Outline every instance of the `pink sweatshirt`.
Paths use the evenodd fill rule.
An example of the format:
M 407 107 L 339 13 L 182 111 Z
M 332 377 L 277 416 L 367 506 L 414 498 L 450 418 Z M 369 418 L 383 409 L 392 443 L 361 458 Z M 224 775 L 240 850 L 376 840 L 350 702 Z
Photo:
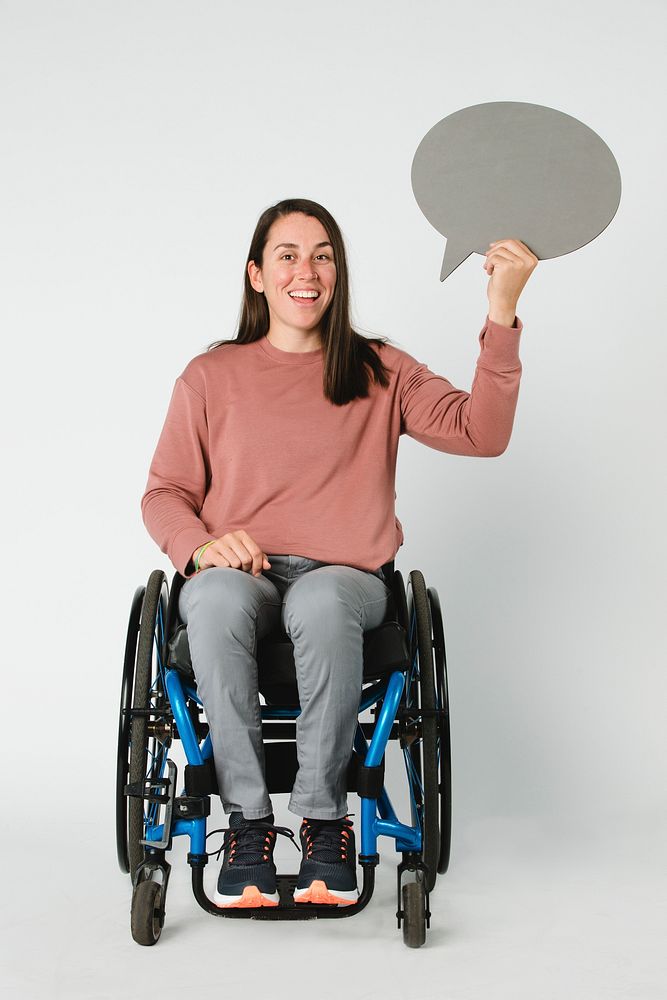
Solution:
M 395 474 L 399 437 L 403 433 L 438 451 L 467 456 L 498 456 L 506 449 L 511 434 L 522 368 L 517 349 L 523 325 L 517 315 L 514 328 L 487 319 L 479 336 L 480 350 L 471 392 L 460 390 L 409 354 L 389 344 L 372 346 L 391 370 L 390 386 L 385 389 L 371 380 L 369 397 L 338 407 L 324 397 L 322 387 L 322 349 L 303 353 L 286 352 L 273 346 L 266 337 L 249 344 L 226 344 L 193 357 L 176 380 L 141 502 L 142 519 L 150 535 L 183 576 L 192 576 L 191 556 L 198 547 L 231 531 L 244 529 L 266 554 L 291 554 L 372 571 L 394 558 L 405 537 L 395 511 Z

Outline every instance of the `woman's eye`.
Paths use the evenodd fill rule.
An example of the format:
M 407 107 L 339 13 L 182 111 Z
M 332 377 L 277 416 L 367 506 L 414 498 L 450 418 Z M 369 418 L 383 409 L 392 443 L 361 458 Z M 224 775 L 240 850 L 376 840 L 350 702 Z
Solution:
M 285 253 L 287 254 L 283 254 L 281 259 L 284 259 L 288 257 L 292 257 L 295 256 L 289 253 Z M 316 256 L 321 257 L 322 257 L 328 260 L 329 259 L 329 255 L 324 253 L 325 254 L 320 254 Z

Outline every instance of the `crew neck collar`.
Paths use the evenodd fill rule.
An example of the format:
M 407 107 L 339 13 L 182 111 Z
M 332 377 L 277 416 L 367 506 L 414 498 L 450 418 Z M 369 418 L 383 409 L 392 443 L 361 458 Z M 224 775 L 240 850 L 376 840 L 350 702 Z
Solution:
M 321 360 L 323 353 L 323 347 L 310 351 L 302 352 L 290 352 L 282 350 L 274 346 L 265 335 L 257 341 L 260 348 L 269 356 L 276 361 L 286 364 L 303 365 L 316 363 Z

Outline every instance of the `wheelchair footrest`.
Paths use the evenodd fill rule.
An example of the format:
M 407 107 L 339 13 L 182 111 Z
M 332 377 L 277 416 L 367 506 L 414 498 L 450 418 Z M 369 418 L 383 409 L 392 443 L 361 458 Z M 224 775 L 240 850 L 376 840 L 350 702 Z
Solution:
M 279 907 L 286 908 L 298 909 L 300 912 L 306 904 L 301 903 L 297 904 L 294 900 L 293 896 L 298 880 L 298 875 L 285 875 L 277 874 L 276 879 L 279 896 Z M 317 903 L 317 911 L 324 907 L 328 909 L 334 908 L 338 908 L 338 904 L 332 903 Z
M 295 907 L 296 903 L 294 902 L 293 895 L 298 879 L 298 875 L 285 875 L 277 874 L 276 879 L 279 896 L 279 905 L 282 907 Z
M 351 916 L 363 909 L 369 901 L 373 893 L 374 881 L 374 867 L 369 865 L 362 866 L 363 876 L 363 885 L 357 901 L 348 905 L 308 903 L 295 903 L 293 896 L 298 880 L 298 874 L 277 874 L 276 880 L 279 899 L 278 906 L 242 907 L 219 907 L 205 894 L 203 876 L 206 856 L 187 856 L 192 869 L 192 884 L 195 897 L 200 906 L 209 913 L 217 916 L 240 919 L 247 918 L 266 920 L 280 919 L 297 920 L 320 918 L 341 918 Z

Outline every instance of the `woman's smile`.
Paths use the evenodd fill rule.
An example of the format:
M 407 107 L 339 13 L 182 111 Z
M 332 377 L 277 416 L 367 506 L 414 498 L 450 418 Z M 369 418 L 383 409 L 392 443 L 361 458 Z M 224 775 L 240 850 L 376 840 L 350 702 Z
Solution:
M 311 306 L 318 301 L 320 294 L 317 290 L 307 290 L 292 290 L 288 292 L 289 297 L 300 307 L 304 307 Z

